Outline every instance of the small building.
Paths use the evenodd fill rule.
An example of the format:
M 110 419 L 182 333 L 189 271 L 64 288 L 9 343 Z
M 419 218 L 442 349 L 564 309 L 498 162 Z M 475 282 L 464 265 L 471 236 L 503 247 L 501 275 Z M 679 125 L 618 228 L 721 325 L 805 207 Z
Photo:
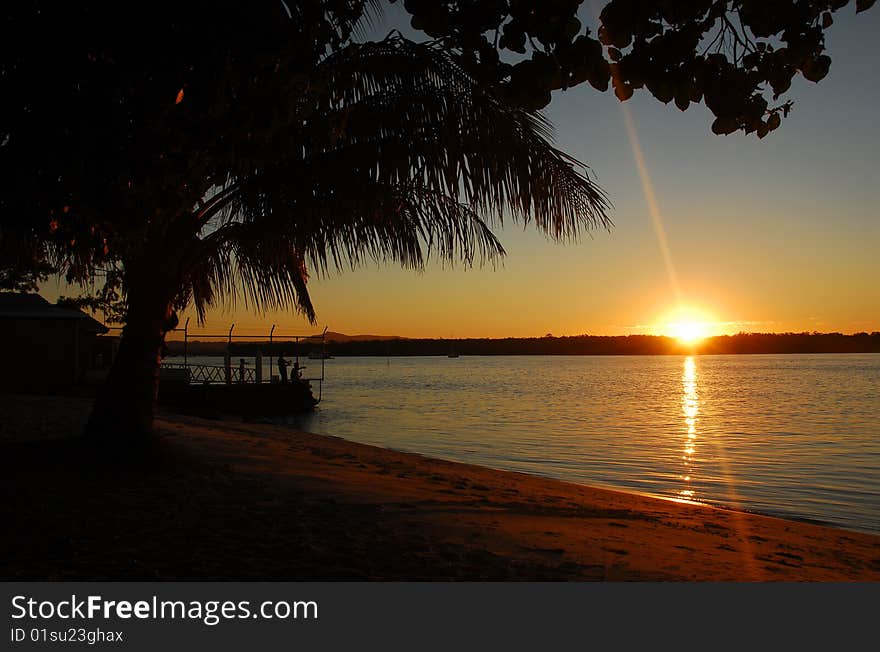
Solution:
M 7 390 L 48 392 L 61 391 L 83 380 L 87 372 L 95 368 L 98 355 L 97 337 L 108 332 L 107 327 L 80 310 L 65 308 L 50 303 L 39 294 L 0 293 L 0 339 L 3 343 L 2 373 L 0 373 L 0 388 Z

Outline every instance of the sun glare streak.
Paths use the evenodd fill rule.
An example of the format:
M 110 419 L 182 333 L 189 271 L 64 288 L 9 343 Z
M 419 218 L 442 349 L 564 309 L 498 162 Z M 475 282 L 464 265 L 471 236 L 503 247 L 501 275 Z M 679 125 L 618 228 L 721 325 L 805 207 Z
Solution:
M 674 296 L 677 314 L 676 318 L 664 320 L 660 326 L 661 334 L 675 338 L 684 345 L 692 348 L 705 338 L 710 337 L 718 329 L 711 326 L 715 323 L 700 311 L 694 311 L 686 307 L 684 303 L 680 284 L 671 252 L 662 214 L 638 134 L 632 113 L 625 102 L 621 102 L 620 107 L 626 132 L 636 165 L 649 215 L 666 270 L 669 286 Z
M 621 109 L 627 134 L 637 167 L 645 199 L 667 272 L 670 286 L 679 304 L 682 300 L 680 288 L 671 255 L 661 213 L 652 182 L 631 113 L 626 103 L 621 103 Z
M 625 103 L 621 103 L 621 110 L 627 134 L 639 175 L 645 200 L 666 271 L 670 288 L 675 298 L 677 308 L 674 318 L 665 320 L 661 328 L 664 335 L 675 338 L 684 345 L 692 347 L 710 335 L 710 319 L 699 311 L 690 310 L 684 306 L 682 293 L 666 233 L 662 214 L 638 135 L 632 114 Z

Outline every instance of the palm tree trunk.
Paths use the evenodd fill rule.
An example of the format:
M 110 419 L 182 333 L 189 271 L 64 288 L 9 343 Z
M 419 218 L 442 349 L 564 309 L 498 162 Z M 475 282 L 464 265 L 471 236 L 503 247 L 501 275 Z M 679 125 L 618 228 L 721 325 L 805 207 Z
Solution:
M 129 278 L 127 284 L 128 311 L 117 355 L 107 380 L 94 406 L 87 428 L 87 436 L 104 447 L 116 449 L 140 449 L 151 445 L 153 419 L 158 390 L 161 351 L 167 331 L 174 327 L 174 315 L 171 304 L 172 293 L 143 279 L 133 282 Z

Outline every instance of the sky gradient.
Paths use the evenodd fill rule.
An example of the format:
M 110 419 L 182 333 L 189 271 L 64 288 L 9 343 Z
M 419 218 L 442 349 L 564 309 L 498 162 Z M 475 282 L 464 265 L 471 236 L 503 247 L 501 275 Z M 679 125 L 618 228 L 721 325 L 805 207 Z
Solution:
M 600 93 L 585 85 L 555 95 L 547 113 L 557 128 L 556 146 L 589 164 L 613 203 L 613 230 L 586 235 L 576 244 L 557 245 L 532 229 L 510 224 L 497 232 L 509 254 L 500 266 L 465 270 L 432 264 L 422 273 L 375 265 L 311 280 L 310 289 L 321 330 L 419 337 L 484 337 L 595 334 L 665 333 L 679 304 L 690 307 L 709 326 L 706 334 L 739 332 L 832 331 L 851 332 L 880 330 L 880 170 L 878 110 L 880 103 L 880 56 L 874 43 L 880 30 L 880 9 L 855 16 L 852 5 L 837 13 L 826 37 L 832 72 L 817 85 L 797 77 L 788 95 L 796 104 L 782 127 L 762 141 L 751 135 L 716 136 L 710 132 L 711 116 L 702 104 L 681 112 L 672 104 L 664 105 L 642 90 L 622 106 L 611 92 Z M 203 330 L 224 333 L 233 321 L 239 334 L 262 334 L 274 322 L 278 333 L 293 334 L 317 330 L 296 314 L 253 315 L 241 308 L 213 311 Z M 403 24 L 397 4 L 387 11 L 377 35 Z M 54 280 L 43 288 L 45 297 L 54 298 L 61 290 Z M 665 238 L 668 261 L 660 242 Z

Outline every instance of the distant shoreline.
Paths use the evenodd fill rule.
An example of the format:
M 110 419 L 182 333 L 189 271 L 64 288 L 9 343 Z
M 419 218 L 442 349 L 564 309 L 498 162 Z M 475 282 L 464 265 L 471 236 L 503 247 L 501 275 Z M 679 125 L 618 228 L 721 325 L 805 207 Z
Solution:
M 575 336 L 528 338 L 512 338 L 418 339 L 398 338 L 358 340 L 352 339 L 328 339 L 323 349 L 334 356 L 365 356 L 388 357 L 411 356 L 448 356 L 452 350 L 459 356 L 538 355 L 699 355 L 880 353 L 880 332 L 849 334 L 833 333 L 742 334 L 707 338 L 695 345 L 687 346 L 671 337 L 644 335 L 614 336 Z M 321 345 L 314 342 L 266 341 L 249 336 L 232 340 L 230 351 L 234 353 L 252 353 L 259 349 L 266 355 L 281 352 L 305 355 Z M 189 355 L 223 355 L 229 346 L 226 341 L 202 341 L 194 334 L 189 337 L 186 348 Z M 185 343 L 181 340 L 168 341 L 168 355 L 183 355 Z
M 706 353 L 698 351 L 683 351 L 677 352 L 640 354 L 626 353 L 482 353 L 474 353 L 462 354 L 454 357 L 597 357 L 612 357 L 679 356 L 686 355 L 707 356 L 794 355 L 845 355 L 880 354 L 880 351 L 830 351 L 824 352 L 802 351 L 780 352 L 750 352 L 728 353 Z M 356 354 L 335 353 L 326 359 L 353 357 L 397 357 L 401 358 L 412 357 L 428 357 L 449 358 L 446 354 L 425 353 L 401 354 L 370 354 L 366 353 Z M 193 356 L 216 357 L 222 357 L 224 352 L 215 352 L 203 353 L 190 350 L 187 355 Z M 167 353 L 166 357 L 184 357 L 184 352 Z

